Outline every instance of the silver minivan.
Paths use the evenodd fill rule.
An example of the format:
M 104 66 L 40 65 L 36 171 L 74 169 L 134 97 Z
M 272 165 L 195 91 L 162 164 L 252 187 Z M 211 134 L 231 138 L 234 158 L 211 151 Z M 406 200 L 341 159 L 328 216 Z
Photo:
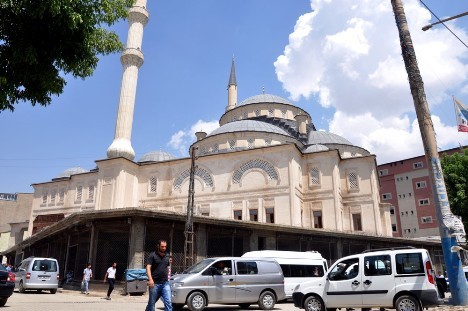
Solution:
M 236 304 L 243 308 L 247 308 L 252 304 L 258 304 L 262 310 L 271 310 L 277 301 L 286 299 L 284 288 L 284 277 L 280 266 L 276 261 L 268 259 L 245 258 L 237 257 L 223 257 L 221 258 L 208 258 L 201 261 L 189 268 L 181 274 L 174 275 L 171 279 L 172 301 L 174 310 L 179 310 L 186 304 L 191 311 L 202 311 L 209 303 L 218 304 Z
M 40 291 L 45 290 L 49 290 L 51 294 L 55 294 L 57 292 L 59 280 L 59 266 L 57 260 L 53 258 L 31 257 L 23 260 L 19 266 L 17 273 L 16 271 L 15 287 L 20 291 L 18 292 L 23 293 L 27 290 L 35 290 Z

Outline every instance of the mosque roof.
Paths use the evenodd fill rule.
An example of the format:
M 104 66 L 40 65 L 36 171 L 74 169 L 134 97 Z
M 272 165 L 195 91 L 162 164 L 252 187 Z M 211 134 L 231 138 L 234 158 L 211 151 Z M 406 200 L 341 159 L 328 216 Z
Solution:
M 163 151 L 152 151 L 143 155 L 138 161 L 139 162 L 159 162 L 171 160 L 176 158 L 175 156 L 167 152 Z
M 338 135 L 329 132 L 321 131 L 312 131 L 309 133 L 308 140 L 308 145 L 321 144 L 336 144 L 349 145 L 353 146 L 353 144 L 346 139 Z
M 327 151 L 330 149 L 324 145 L 320 144 L 315 144 L 307 147 L 304 151 L 304 153 L 311 153 L 323 151 Z
M 211 132 L 208 136 L 212 136 L 225 133 L 240 132 L 250 132 L 248 131 L 274 133 L 289 136 L 291 135 L 281 128 L 275 125 L 269 123 L 253 120 L 240 120 L 238 121 L 230 122 L 218 128 Z
M 58 175 L 57 178 L 62 178 L 69 177 L 72 175 L 83 173 L 86 173 L 90 171 L 80 167 L 73 167 L 68 169 L 67 169 Z
M 285 99 L 279 96 L 268 94 L 260 94 L 248 98 L 244 100 L 240 103 L 237 105 L 239 106 L 258 103 L 278 103 L 290 105 L 294 105 L 292 103 Z

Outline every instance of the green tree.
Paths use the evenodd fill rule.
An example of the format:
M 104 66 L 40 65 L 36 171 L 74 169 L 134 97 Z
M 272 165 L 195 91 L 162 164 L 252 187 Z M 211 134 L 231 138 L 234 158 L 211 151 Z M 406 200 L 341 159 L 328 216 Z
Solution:
M 21 101 L 28 101 L 34 106 L 38 104 L 45 106 L 51 104 L 51 95 L 60 95 L 66 83 L 64 76 L 69 73 L 74 77 L 84 78 L 92 75 L 98 63 L 98 56 L 121 51 L 123 46 L 116 33 L 106 28 L 121 19 L 127 16 L 129 7 L 133 4 L 134 0 L 0 0 L 0 112 L 8 109 L 14 111 L 14 105 Z
M 462 217 L 465 228 L 468 228 L 468 148 L 465 148 L 463 153 L 455 153 L 451 155 L 444 155 L 441 160 L 441 163 L 447 190 L 450 205 L 452 213 Z

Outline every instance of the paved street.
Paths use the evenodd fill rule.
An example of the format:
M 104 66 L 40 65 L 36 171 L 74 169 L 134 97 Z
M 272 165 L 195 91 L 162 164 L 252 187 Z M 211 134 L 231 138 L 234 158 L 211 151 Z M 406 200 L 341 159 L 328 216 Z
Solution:
M 59 311 L 63 310 L 70 311 L 99 311 L 105 310 L 120 311 L 129 310 L 133 311 L 140 310 L 145 310 L 147 295 L 139 296 L 122 296 L 117 290 L 112 296 L 112 300 L 108 301 L 104 299 L 105 295 L 105 291 L 92 292 L 87 296 L 75 291 L 65 290 L 59 289 L 58 293 L 53 295 L 47 292 L 40 293 L 34 292 L 29 292 L 22 294 L 15 292 L 2 310 L 21 311 L 44 311 L 48 310 Z M 207 311 L 242 310 L 237 306 L 228 306 L 212 305 L 206 309 Z M 442 306 L 435 308 L 430 308 L 429 311 L 466 311 L 468 308 L 449 306 Z M 282 303 L 276 305 L 274 310 L 281 311 L 300 311 L 290 303 Z M 163 306 L 161 302 L 156 303 L 157 310 L 163 310 Z M 253 305 L 248 309 L 243 310 L 260 310 L 257 305 Z

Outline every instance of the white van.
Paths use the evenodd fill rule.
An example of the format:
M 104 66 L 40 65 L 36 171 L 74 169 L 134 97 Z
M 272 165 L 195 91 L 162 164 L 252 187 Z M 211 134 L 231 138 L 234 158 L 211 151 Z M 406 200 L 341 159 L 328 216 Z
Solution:
M 442 302 L 439 298 L 435 281 L 435 275 L 431 259 L 427 250 L 410 247 L 402 247 L 398 248 L 366 251 L 362 253 L 345 257 L 339 260 L 334 264 L 323 278 L 299 284 L 293 294 L 294 305 L 307 311 L 320 310 L 335 310 L 339 308 L 394 308 L 398 311 L 409 310 L 419 311 L 425 308 L 436 306 Z
M 292 298 L 292 294 L 297 284 L 317 278 L 322 278 L 327 270 L 327 262 L 319 252 L 313 251 L 300 252 L 290 251 L 264 250 L 259 251 L 253 251 L 245 253 L 242 257 L 270 258 L 276 260 L 280 265 L 284 275 L 285 283 L 284 285 L 287 298 Z
M 54 258 L 30 257 L 23 260 L 19 266 L 17 273 L 16 271 L 15 286 L 21 294 L 28 290 L 35 290 L 40 291 L 45 290 L 49 290 L 51 294 L 55 294 L 57 292 L 59 280 L 59 266 L 57 260 Z

